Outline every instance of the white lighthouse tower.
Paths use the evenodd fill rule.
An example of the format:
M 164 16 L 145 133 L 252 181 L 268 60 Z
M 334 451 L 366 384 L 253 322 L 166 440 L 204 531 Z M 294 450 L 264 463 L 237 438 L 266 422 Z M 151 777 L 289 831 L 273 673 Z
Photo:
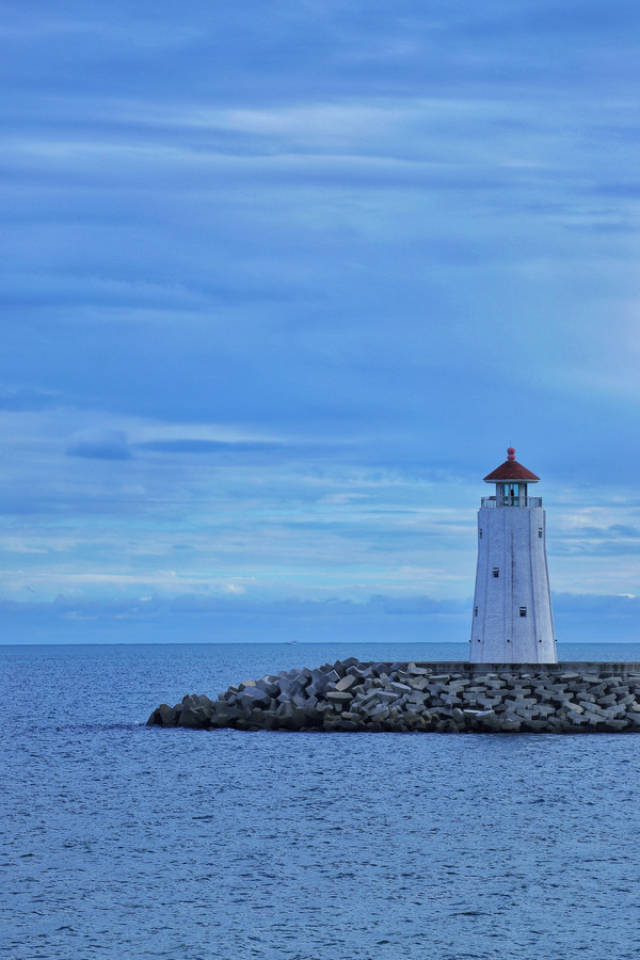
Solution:
M 528 496 L 528 485 L 540 481 L 538 477 L 515 460 L 515 449 L 509 446 L 507 460 L 483 479 L 488 483 L 495 483 L 495 495 L 482 498 L 478 518 L 478 557 L 469 660 L 473 662 L 518 663 L 557 663 L 546 553 L 546 537 L 545 516 L 541 498 Z

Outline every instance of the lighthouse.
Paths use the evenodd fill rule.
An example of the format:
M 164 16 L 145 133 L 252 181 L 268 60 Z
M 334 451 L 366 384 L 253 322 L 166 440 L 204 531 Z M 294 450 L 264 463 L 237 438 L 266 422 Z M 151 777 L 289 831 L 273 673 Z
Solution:
M 469 660 L 473 662 L 516 663 L 556 663 L 557 659 L 550 594 L 546 548 L 546 522 L 541 498 L 529 496 L 529 485 L 539 482 L 540 478 L 516 461 L 514 447 L 508 447 L 507 460 L 484 478 L 484 482 L 495 485 L 495 495 L 482 498 L 478 518 L 478 553 Z

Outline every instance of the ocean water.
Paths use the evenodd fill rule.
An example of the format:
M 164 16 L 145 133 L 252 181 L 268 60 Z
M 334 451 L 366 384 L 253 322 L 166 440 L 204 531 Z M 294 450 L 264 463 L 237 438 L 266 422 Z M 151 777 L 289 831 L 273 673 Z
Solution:
M 175 702 L 189 691 L 214 695 L 229 684 L 293 666 L 312 666 L 354 654 L 363 659 L 463 659 L 466 644 L 187 645 L 0 647 L 2 726 L 0 957 L 15 960 L 143 960 L 326 960 L 504 960 L 633 959 L 640 953 L 640 737 L 625 735 L 416 735 L 161 730 L 143 724 L 160 701 Z M 561 646 L 561 659 L 640 660 L 640 644 Z

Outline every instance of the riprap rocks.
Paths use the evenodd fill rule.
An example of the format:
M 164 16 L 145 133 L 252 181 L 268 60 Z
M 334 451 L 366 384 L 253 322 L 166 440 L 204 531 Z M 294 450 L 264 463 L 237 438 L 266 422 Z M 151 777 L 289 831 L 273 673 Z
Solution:
M 314 730 L 335 731 L 567 733 L 586 732 L 640 732 L 640 663 L 476 664 L 461 662 L 359 662 L 356 657 L 312 669 L 289 670 L 231 686 L 214 701 L 205 695 L 189 694 L 173 707 L 163 703 L 149 716 L 148 725 L 205 729 L 229 727 L 244 730 Z

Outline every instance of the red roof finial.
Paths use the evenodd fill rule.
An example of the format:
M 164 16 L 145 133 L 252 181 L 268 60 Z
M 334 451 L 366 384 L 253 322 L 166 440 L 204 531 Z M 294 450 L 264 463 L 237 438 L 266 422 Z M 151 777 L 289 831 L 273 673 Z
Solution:
M 515 448 L 511 446 L 507 447 L 508 461 L 514 461 L 515 459 Z

